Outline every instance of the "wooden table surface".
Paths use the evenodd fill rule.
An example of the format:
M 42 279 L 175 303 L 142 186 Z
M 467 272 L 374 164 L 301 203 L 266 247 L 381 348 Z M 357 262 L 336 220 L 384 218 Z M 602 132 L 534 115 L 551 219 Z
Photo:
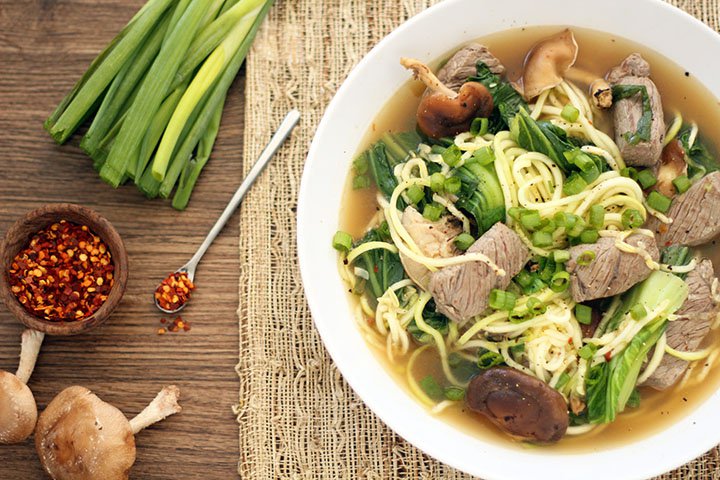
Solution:
M 141 0 L 0 0 L 0 227 L 1 235 L 20 214 L 50 202 L 74 202 L 94 208 L 112 222 L 123 238 L 129 254 L 130 270 L 128 289 L 120 306 L 105 326 L 86 335 L 66 338 L 46 337 L 30 386 L 41 411 L 60 390 L 71 385 L 83 385 L 130 416 L 137 414 L 162 386 L 174 383 L 180 387 L 183 412 L 137 435 L 137 460 L 130 476 L 137 479 L 228 479 L 237 477 L 238 431 L 231 408 L 237 400 L 238 382 L 234 368 L 238 358 L 238 217 L 237 213 L 207 254 L 196 275 L 196 295 L 182 316 L 194 324 L 190 332 L 157 336 L 161 316 L 151 302 L 151 292 L 164 275 L 183 264 L 193 253 L 241 181 L 243 74 L 232 87 L 213 157 L 203 173 L 186 212 L 175 212 L 166 200 L 147 200 L 131 185 L 115 190 L 103 183 L 79 149 L 77 135 L 67 146 L 55 146 L 41 124 L 97 54 L 145 1 Z M 0 480 L 45 478 L 31 440 L 17 446 L 0 446 Z M 16 371 L 22 326 L 0 306 L 0 369 Z

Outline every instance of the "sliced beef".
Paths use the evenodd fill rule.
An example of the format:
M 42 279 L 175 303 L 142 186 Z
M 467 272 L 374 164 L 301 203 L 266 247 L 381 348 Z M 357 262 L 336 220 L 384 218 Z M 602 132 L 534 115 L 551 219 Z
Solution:
M 564 435 L 569 424 L 569 416 L 566 402 L 561 394 L 540 380 L 515 369 L 504 367 L 495 367 L 478 374 L 469 383 L 466 394 L 466 403 L 469 409 L 486 417 L 508 434 L 521 439 L 546 443 L 556 442 Z
M 402 216 L 402 224 L 425 256 L 436 258 L 445 258 L 454 256 L 460 253 L 456 248 L 453 241 L 456 236 L 462 232 L 462 227 L 454 217 L 448 216 L 442 218 L 436 222 L 432 222 L 426 219 L 413 207 L 407 207 Z M 421 264 L 400 253 L 400 259 L 409 277 L 420 287 L 427 290 L 431 272 Z
M 487 65 L 491 72 L 501 76 L 505 72 L 505 68 L 499 60 L 490 52 L 486 46 L 475 43 L 471 43 L 454 54 L 438 72 L 437 76 L 440 81 L 453 90 L 457 91 L 463 83 L 467 82 L 468 78 L 477 75 L 476 65 L 480 60 Z
M 490 266 L 480 261 L 445 267 L 431 274 L 429 289 L 434 298 L 438 310 L 453 320 L 461 323 L 485 311 L 488 305 L 488 298 L 492 289 L 505 289 L 510 283 L 512 279 L 523 267 L 529 258 L 530 252 L 516 233 L 502 223 L 497 223 L 484 234 L 468 249 L 467 253 L 482 253 L 505 271 L 505 276 L 498 276 Z
M 676 320 L 669 322 L 666 332 L 668 345 L 673 348 L 680 351 L 692 351 L 697 350 L 703 340 L 709 332 L 718 312 L 718 306 L 712 295 L 712 284 L 714 277 L 713 266 L 710 260 L 704 259 L 688 275 L 686 279 L 689 292 L 688 297 L 680 309 L 675 313 L 679 316 Z M 689 366 L 688 362 L 666 354 L 660 364 L 653 374 L 642 384 L 660 390 L 666 389 L 676 383 Z
M 634 77 L 650 77 L 650 67 L 648 62 L 638 53 L 632 53 L 627 57 L 617 66 L 612 68 L 608 73 L 606 77 L 607 81 L 611 83 L 617 83 L 622 78 L 631 76 Z
M 613 111 L 616 143 L 624 160 L 628 165 L 637 166 L 653 167 L 657 164 L 662 151 L 665 128 L 664 116 L 661 98 L 658 90 L 653 81 L 649 78 L 650 68 L 647 62 L 638 54 L 633 54 L 628 57 L 618 66 L 613 68 L 607 75 L 608 81 L 614 85 L 640 85 L 645 87 L 649 97 L 652 110 L 652 121 L 649 141 L 641 141 L 634 145 L 628 142 L 626 136 L 637 131 L 637 124 L 643 113 L 642 95 L 638 93 L 632 97 L 618 100 L 613 103 Z
M 570 288 L 572 297 L 575 302 L 582 302 L 615 295 L 626 291 L 634 285 L 648 277 L 651 271 L 647 266 L 643 257 L 635 253 L 624 252 L 615 247 L 615 238 L 600 238 L 596 243 L 577 245 L 569 249 L 570 259 L 567 264 L 567 270 L 570 274 Z M 653 239 L 643 235 L 636 234 L 628 237 L 625 242 L 648 252 L 655 261 L 659 260 L 659 252 Z M 587 265 L 581 265 L 577 263 L 578 258 L 588 251 L 594 252 L 595 258 Z
M 683 194 L 676 197 L 673 201 L 667 215 L 673 222 L 667 226 L 655 220 L 648 221 L 648 228 L 655 231 L 658 245 L 662 247 L 678 244 L 692 246 L 696 246 L 709 242 L 720 233 L 720 172 L 713 172 L 694 184 L 690 189 Z

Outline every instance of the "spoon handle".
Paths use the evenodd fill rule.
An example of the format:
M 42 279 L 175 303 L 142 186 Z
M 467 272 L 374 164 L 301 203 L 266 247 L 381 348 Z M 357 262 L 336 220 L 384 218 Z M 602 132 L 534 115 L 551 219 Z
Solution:
M 294 108 L 288 113 L 259 157 L 206 237 L 196 252 L 186 265 L 181 270 L 186 270 L 191 280 L 193 279 L 197 265 L 210 246 L 242 201 L 245 195 L 259 175 L 299 121 L 300 117 L 300 112 Z

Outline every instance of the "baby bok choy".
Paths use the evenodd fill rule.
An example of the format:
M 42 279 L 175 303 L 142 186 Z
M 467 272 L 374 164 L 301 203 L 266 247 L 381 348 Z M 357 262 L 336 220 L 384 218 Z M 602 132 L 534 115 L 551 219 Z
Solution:
M 90 125 L 80 144 L 105 182 L 116 188 L 131 179 L 145 196 L 169 198 L 174 195 L 172 206 L 182 211 L 187 205 L 192 190 L 211 153 L 217 135 L 227 93 L 248 52 L 257 30 L 275 0 L 150 0 L 91 64 L 89 69 L 46 121 L 45 128 L 58 143 L 65 143 L 87 118 Z
M 649 352 L 662 335 L 667 327 L 668 317 L 681 307 L 688 295 L 688 287 L 682 279 L 670 273 L 655 271 L 644 281 L 638 284 L 623 295 L 620 305 L 604 325 L 600 325 L 598 335 L 620 338 L 642 325 L 638 332 L 625 338 L 625 346 L 617 351 L 612 351 L 602 360 L 590 367 L 586 379 L 586 388 L 587 418 L 590 423 L 610 423 L 623 411 L 634 394 L 638 377 Z

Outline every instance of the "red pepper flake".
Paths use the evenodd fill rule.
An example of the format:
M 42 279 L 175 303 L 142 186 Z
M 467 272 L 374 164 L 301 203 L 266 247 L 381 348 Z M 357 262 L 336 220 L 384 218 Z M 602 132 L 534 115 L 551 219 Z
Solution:
M 611 360 L 612 356 L 611 352 L 609 351 L 605 353 L 604 357 L 607 363 L 608 362 Z
M 176 272 L 171 274 L 161 282 L 154 294 L 154 296 L 159 306 L 165 310 L 172 311 L 176 310 L 186 303 L 189 299 L 192 291 L 196 288 L 185 272 Z
M 182 317 L 178 317 L 171 321 L 164 318 L 160 319 L 160 323 L 164 325 L 167 324 L 167 326 L 158 329 L 158 334 L 164 334 L 164 333 L 169 332 L 175 333 L 182 331 L 186 332 L 191 330 L 191 326 L 190 322 L 182 319 Z M 164 332 L 160 333 L 160 330 Z
M 36 316 L 51 321 L 80 321 L 92 316 L 107 299 L 114 282 L 112 275 L 114 268 L 111 254 L 102 240 L 85 226 L 62 220 L 37 232 L 28 243 L 15 257 L 7 273 L 12 291 L 27 311 Z M 93 251 L 98 250 L 98 255 L 89 256 L 84 253 L 78 253 L 82 245 Z

